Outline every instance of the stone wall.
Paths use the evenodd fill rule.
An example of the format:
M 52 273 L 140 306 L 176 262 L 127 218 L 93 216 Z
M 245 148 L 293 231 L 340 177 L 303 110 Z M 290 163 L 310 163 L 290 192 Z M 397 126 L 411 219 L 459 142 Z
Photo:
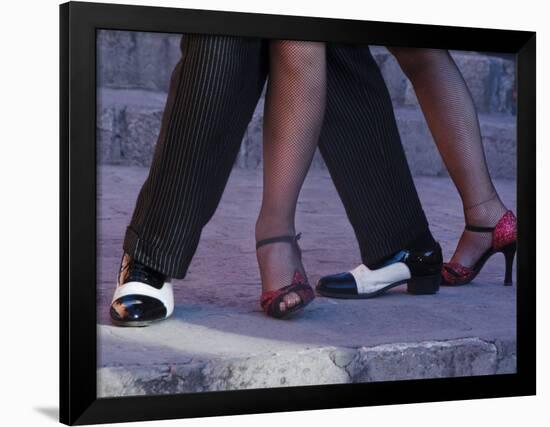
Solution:
M 170 74 L 179 57 L 180 35 L 111 31 L 102 30 L 98 34 L 98 151 L 100 162 L 106 164 L 149 165 L 160 125 Z M 470 52 L 451 52 L 462 72 L 478 109 L 486 154 L 492 176 L 499 178 L 515 178 L 516 170 L 515 63 L 512 57 L 503 57 Z M 383 47 L 371 47 L 373 54 L 382 71 L 390 92 L 403 143 L 412 172 L 416 175 L 446 175 L 446 170 L 436 149 L 417 102 L 412 86 L 401 71 L 393 56 Z M 243 140 L 236 166 L 246 168 L 255 168 L 261 166 L 261 136 L 263 100 L 262 96 Z M 313 168 L 325 168 L 324 163 L 317 152 Z

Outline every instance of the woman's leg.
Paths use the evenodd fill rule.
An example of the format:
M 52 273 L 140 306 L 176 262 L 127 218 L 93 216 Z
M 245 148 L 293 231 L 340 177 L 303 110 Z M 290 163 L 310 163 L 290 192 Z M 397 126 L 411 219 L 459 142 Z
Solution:
M 434 49 L 398 48 L 390 48 L 404 72 L 412 83 L 419 102 L 438 149 L 462 200 L 466 224 L 493 228 L 507 210 L 500 199 L 491 179 L 486 163 L 475 105 L 462 75 L 447 50 Z M 464 230 L 451 261 L 467 266 L 472 266 L 491 245 L 492 233 L 473 232 Z
M 270 70 L 265 104 L 263 153 L 264 159 L 263 195 L 262 204 L 256 226 L 256 241 L 272 237 L 295 234 L 295 213 L 298 196 L 313 157 L 317 144 L 325 108 L 326 77 L 325 48 L 324 43 L 317 43 L 279 40 L 270 42 Z M 305 272 L 295 245 L 284 242 L 277 242 L 257 248 L 257 256 L 261 275 L 263 291 L 274 291 L 290 284 L 297 270 L 305 277 Z M 298 293 L 292 292 L 285 297 L 280 305 L 280 310 L 283 311 L 301 302 Z

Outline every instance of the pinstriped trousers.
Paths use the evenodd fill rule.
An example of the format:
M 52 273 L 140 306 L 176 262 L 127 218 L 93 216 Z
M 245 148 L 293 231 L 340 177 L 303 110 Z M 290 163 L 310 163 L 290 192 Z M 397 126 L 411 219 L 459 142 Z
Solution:
M 133 215 L 124 239 L 124 251 L 139 261 L 170 277 L 183 279 L 198 245 L 202 229 L 212 217 L 218 205 L 240 147 L 241 141 L 262 91 L 268 72 L 268 42 L 260 39 L 202 35 L 185 35 L 181 43 L 182 57 L 173 71 L 161 128 L 149 174 L 139 194 Z M 381 74 L 367 47 L 327 44 L 327 106 L 319 143 L 319 147 L 357 237 L 363 262 L 369 265 L 401 249 L 429 228 L 420 203 L 404 154 L 396 124 L 390 97 Z

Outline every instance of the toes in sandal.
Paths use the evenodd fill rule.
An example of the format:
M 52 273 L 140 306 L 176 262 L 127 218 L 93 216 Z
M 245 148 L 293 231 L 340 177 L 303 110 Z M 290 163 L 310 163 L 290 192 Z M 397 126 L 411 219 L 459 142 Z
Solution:
M 262 293 L 260 300 L 260 304 L 266 315 L 280 319 L 285 318 L 300 311 L 314 299 L 315 295 L 313 289 L 300 272 L 296 270 L 291 284 L 283 287 L 274 291 L 266 291 Z M 279 242 L 285 242 L 293 244 L 297 248 L 299 256 L 301 257 L 301 252 L 297 242 L 302 234 L 298 234 L 295 236 L 281 236 L 265 239 L 257 242 L 256 249 L 267 244 Z M 293 292 L 300 297 L 300 302 L 291 307 L 287 307 L 282 311 L 280 307 L 285 297 Z

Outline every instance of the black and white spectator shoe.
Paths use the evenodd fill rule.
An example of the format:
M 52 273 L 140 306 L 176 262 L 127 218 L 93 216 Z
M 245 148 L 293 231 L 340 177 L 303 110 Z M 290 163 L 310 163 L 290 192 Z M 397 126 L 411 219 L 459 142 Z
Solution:
M 407 291 L 412 294 L 418 295 L 433 294 L 437 293 L 441 282 L 442 255 L 440 245 L 436 242 L 434 247 L 428 250 L 421 251 L 401 250 L 376 269 L 370 269 L 363 263 L 351 271 L 322 277 L 318 283 L 316 289 L 319 294 L 327 297 L 352 299 L 357 298 L 372 298 L 384 293 L 390 289 L 403 284 L 407 284 Z
M 111 321 L 118 326 L 133 326 L 137 327 L 146 326 L 156 321 L 165 319 L 172 314 L 174 307 L 174 302 L 172 286 L 168 278 L 162 274 L 133 259 L 125 253 L 121 262 L 117 285 L 110 308 Z

